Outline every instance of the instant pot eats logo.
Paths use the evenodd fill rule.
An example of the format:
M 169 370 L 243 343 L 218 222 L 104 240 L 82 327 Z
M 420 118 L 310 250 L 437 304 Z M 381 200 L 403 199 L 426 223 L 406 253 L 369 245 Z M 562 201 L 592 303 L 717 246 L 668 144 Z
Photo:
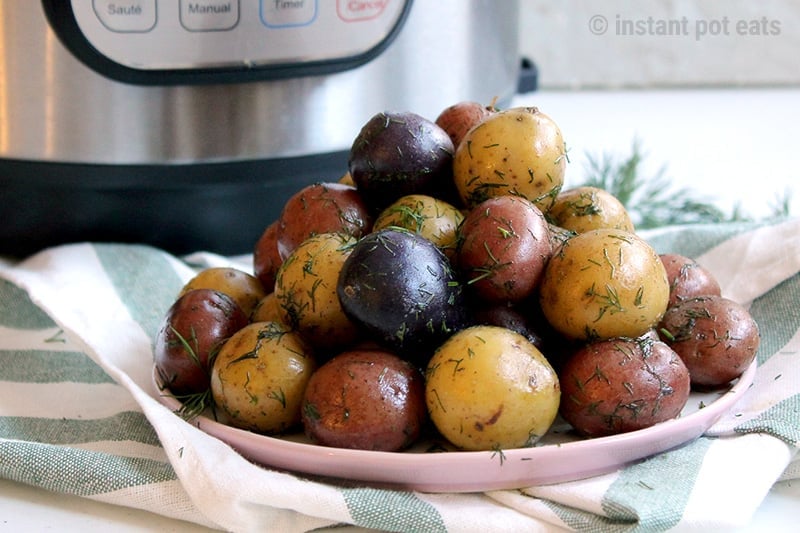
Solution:
M 692 37 L 697 41 L 709 38 L 742 37 L 760 37 L 779 36 L 781 32 L 781 21 L 764 16 L 751 18 L 739 18 L 724 16 L 716 18 L 691 18 L 684 16 L 672 18 L 661 18 L 652 16 L 632 18 L 617 14 L 610 18 L 600 14 L 596 14 L 588 19 L 588 30 L 595 35 L 612 35 L 617 37 L 642 36 L 671 37 Z

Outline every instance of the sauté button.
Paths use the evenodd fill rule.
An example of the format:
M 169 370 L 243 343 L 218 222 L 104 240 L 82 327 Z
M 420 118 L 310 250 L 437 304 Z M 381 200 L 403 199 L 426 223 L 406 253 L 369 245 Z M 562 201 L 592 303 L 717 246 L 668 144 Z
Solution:
M 97 17 L 106 28 L 114 32 L 148 32 L 155 27 L 157 20 L 157 11 L 156 0 L 93 0 L 93 9 Z

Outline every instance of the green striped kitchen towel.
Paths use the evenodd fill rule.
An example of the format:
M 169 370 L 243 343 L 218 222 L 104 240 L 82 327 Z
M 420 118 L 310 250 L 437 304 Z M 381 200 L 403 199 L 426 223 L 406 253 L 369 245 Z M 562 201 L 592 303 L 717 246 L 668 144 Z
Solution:
M 561 528 L 583 531 L 655 531 L 723 528 L 746 524 L 776 480 L 799 478 L 800 411 L 800 219 L 762 226 L 732 224 L 667 228 L 643 234 L 661 252 L 675 252 L 695 257 L 718 277 L 725 295 L 748 306 L 762 330 L 756 379 L 734 408 L 698 440 L 612 473 L 574 482 L 476 494 L 429 494 L 328 483 L 251 464 L 221 442 L 178 418 L 158 402 L 151 382 L 153 338 L 163 314 L 198 266 L 231 264 L 247 267 L 246 257 L 230 259 L 207 254 L 179 259 L 149 247 L 112 244 L 77 244 L 48 249 L 22 261 L 0 260 L 0 476 L 53 491 L 141 509 L 219 529 L 233 531 L 305 531 L 348 524 L 389 531 L 550 531 Z

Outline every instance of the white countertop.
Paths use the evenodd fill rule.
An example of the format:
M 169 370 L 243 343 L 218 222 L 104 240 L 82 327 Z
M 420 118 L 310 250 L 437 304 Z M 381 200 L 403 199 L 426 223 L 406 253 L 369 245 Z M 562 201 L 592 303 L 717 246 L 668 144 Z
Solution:
M 678 186 L 689 186 L 727 210 L 739 203 L 744 211 L 754 216 L 769 214 L 769 205 L 786 189 L 794 191 L 793 214 L 800 214 L 800 173 L 797 158 L 796 131 L 800 126 L 800 90 L 754 90 L 696 90 L 636 92 L 534 93 L 519 96 L 513 104 L 536 105 L 558 123 L 571 150 L 566 185 L 580 181 L 587 152 L 596 156 L 606 152 L 629 156 L 634 138 L 638 138 L 648 156 L 645 162 L 654 173 L 664 165 Z M 147 531 L 184 532 L 206 530 L 201 527 L 140 511 L 52 493 L 0 479 L 0 530 L 29 531 L 55 530 L 64 531 Z M 777 483 L 744 531 L 794 531 L 800 519 L 800 480 Z

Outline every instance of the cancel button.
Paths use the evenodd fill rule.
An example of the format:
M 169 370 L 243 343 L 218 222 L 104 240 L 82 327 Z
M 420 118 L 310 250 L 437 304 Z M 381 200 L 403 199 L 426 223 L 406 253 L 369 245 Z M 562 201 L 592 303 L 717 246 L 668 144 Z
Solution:
M 238 24 L 239 18 L 239 0 L 180 0 L 180 20 L 183 27 L 190 31 L 219 31 L 230 30 Z

